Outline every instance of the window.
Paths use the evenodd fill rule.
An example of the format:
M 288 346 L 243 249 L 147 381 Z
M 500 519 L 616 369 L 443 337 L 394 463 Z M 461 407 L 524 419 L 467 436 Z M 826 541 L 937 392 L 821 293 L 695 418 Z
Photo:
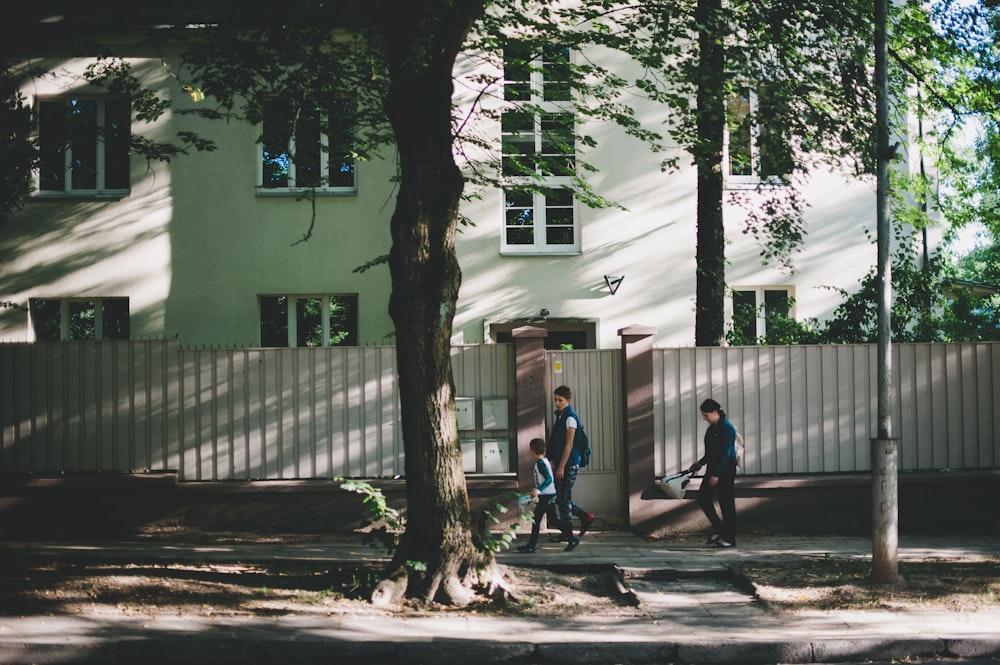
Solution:
M 761 287 L 755 288 L 733 287 L 733 329 L 732 342 L 737 345 L 751 345 L 766 341 L 770 327 L 775 327 L 782 320 L 792 317 L 793 287 Z
M 508 105 L 501 118 L 502 151 L 502 174 L 504 181 L 504 227 L 502 237 L 502 250 L 506 253 L 531 254 L 577 253 L 580 247 L 576 206 L 572 185 L 576 170 L 576 149 L 575 122 L 571 103 L 570 70 L 570 53 L 568 47 L 552 45 L 543 49 L 537 58 L 525 44 L 516 44 L 505 50 L 504 97 Z
M 126 340 L 130 338 L 129 298 L 112 298 L 82 299 L 31 299 L 29 304 L 32 327 L 37 341 L 84 340 Z
M 38 174 L 38 189 L 42 195 L 62 194 L 95 195 L 126 195 L 129 189 L 129 153 L 131 137 L 131 109 L 126 99 L 74 99 L 40 100 L 37 109 L 40 162 Z
M 776 106 L 775 102 L 767 96 L 761 97 L 746 87 L 735 92 L 726 99 L 727 127 L 725 150 L 726 180 L 729 188 L 755 187 L 761 184 L 780 184 L 792 171 L 790 148 L 784 136 L 767 125 L 766 119 L 777 117 L 773 110 Z
M 260 342 L 262 347 L 307 347 L 330 346 L 356 346 L 358 335 L 358 295 L 327 295 L 323 296 L 259 296 L 260 324 Z
M 312 101 L 298 107 L 282 99 L 273 98 L 264 103 L 262 134 L 260 142 L 259 185 L 265 192 L 284 192 L 309 188 L 330 192 L 354 193 L 356 189 L 353 130 L 355 124 L 353 106 L 344 99 L 325 104 Z

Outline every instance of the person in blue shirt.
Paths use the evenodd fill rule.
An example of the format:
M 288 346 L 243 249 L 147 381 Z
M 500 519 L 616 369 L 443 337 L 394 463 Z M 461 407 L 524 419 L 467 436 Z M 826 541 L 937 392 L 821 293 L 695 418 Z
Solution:
M 560 520 L 571 524 L 574 516 L 579 517 L 581 525 L 578 536 L 582 537 L 588 530 L 594 520 L 594 515 L 573 502 L 572 493 L 580 466 L 580 454 L 574 444 L 577 430 L 580 426 L 580 420 L 571 405 L 572 393 L 568 386 L 559 386 L 554 390 L 553 401 L 555 408 L 555 420 L 549 434 L 546 454 L 552 465 L 555 477 L 556 493 L 556 503 Z M 575 546 L 567 547 L 567 551 L 572 550 Z
M 517 550 L 522 553 L 532 553 L 536 551 L 542 517 L 547 514 L 550 526 L 558 527 L 568 543 L 567 551 L 574 549 L 579 542 L 579 538 L 573 535 L 571 523 L 559 520 L 554 509 L 555 504 L 551 502 L 556 496 L 555 480 L 550 462 L 546 457 L 546 444 L 544 440 L 536 438 L 531 440 L 529 444 L 532 457 L 535 461 L 533 467 L 535 486 L 530 493 L 531 497 L 536 501 L 534 511 L 534 519 L 530 538 L 528 544 L 519 546 Z
M 737 467 L 736 442 L 736 429 L 728 419 L 720 404 L 712 399 L 707 399 L 700 406 L 701 417 L 710 424 L 704 436 L 705 455 L 688 469 L 693 474 L 706 465 L 705 475 L 698 492 L 697 501 L 712 525 L 713 531 L 707 540 L 708 544 L 724 548 L 736 546 L 735 527 L 736 513 L 734 484 Z M 721 517 L 716 513 L 715 500 L 718 499 Z

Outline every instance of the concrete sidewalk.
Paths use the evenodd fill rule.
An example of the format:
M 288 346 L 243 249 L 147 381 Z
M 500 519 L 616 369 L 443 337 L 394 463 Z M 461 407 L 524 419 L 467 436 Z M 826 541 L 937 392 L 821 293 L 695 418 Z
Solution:
M 882 661 L 939 657 L 977 659 L 1000 657 L 1000 608 L 975 612 L 858 610 L 777 615 L 764 611 L 749 594 L 728 584 L 721 572 L 740 561 L 799 560 L 809 557 L 869 558 L 872 546 L 866 538 L 746 536 L 735 549 L 713 550 L 693 542 L 647 541 L 624 531 L 589 532 L 572 555 L 543 539 L 541 549 L 531 556 L 509 551 L 499 554 L 501 563 L 590 566 L 616 565 L 629 573 L 631 587 L 647 616 L 640 618 L 581 617 L 570 620 L 543 620 L 490 616 L 454 616 L 444 611 L 431 616 L 387 618 L 381 613 L 359 618 L 283 616 L 248 618 L 175 617 L 134 619 L 57 616 L 0 618 L 0 663 L 363 663 L 373 665 L 404 663 L 520 664 L 537 663 L 785 663 Z M 263 562 L 276 560 L 337 562 L 378 561 L 378 552 L 350 538 L 293 544 L 239 545 L 168 545 L 130 541 L 93 543 L 0 542 L 0 562 L 12 556 L 171 562 Z M 996 538 L 901 538 L 900 559 L 997 558 L 1000 547 Z M 673 574 L 674 582 L 656 581 Z

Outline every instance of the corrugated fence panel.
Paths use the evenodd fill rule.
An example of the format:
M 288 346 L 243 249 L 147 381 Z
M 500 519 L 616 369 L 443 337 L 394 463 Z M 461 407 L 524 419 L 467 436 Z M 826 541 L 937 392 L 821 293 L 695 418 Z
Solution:
M 389 476 L 404 473 L 394 348 L 182 350 L 170 341 L 0 343 L 0 473 L 116 472 L 176 470 L 184 480 Z M 773 474 L 866 471 L 870 464 L 870 440 L 876 428 L 876 349 L 872 345 L 816 347 L 752 347 L 654 350 L 655 463 L 658 473 L 675 472 L 701 456 L 704 426 L 697 409 L 702 400 L 711 396 L 721 401 L 747 441 L 745 474 Z M 893 435 L 900 437 L 902 470 L 996 468 L 1000 454 L 1000 343 L 907 344 L 893 345 Z M 615 471 L 621 456 L 622 409 L 620 350 L 549 352 L 548 392 L 562 382 L 574 388 L 576 405 L 595 445 L 595 459 L 588 472 Z M 514 398 L 513 349 L 509 345 L 456 346 L 452 353 L 457 396 Z
M 515 378 L 513 370 L 514 346 L 509 344 L 489 344 L 485 345 L 462 345 L 452 347 L 451 358 L 456 391 L 456 396 L 501 397 L 512 399 L 515 392 Z
M 552 391 L 560 385 L 569 386 L 573 394 L 573 406 L 582 420 L 593 450 L 590 466 L 584 469 L 582 473 L 617 472 L 622 455 L 623 431 L 622 397 L 620 393 L 622 383 L 621 350 L 567 350 L 546 352 L 547 364 L 550 369 L 547 373 L 547 428 L 552 425 Z
M 744 474 L 820 473 L 866 471 L 870 468 L 870 441 L 877 427 L 877 348 L 869 345 L 838 346 L 704 348 L 654 350 L 655 407 L 657 447 L 655 455 L 657 474 L 667 474 L 686 467 L 703 454 L 701 440 L 705 428 L 697 408 L 707 396 L 719 400 L 744 436 L 747 446 Z M 1000 458 L 1000 358 L 1000 345 L 993 343 L 971 344 L 901 344 L 892 346 L 893 435 L 901 439 L 900 469 L 994 468 Z
M 185 350 L 181 352 L 183 407 L 179 415 L 183 446 L 181 478 L 187 480 L 328 478 L 339 475 L 362 477 L 390 476 L 403 473 L 401 432 L 398 423 L 394 349 L 390 347 L 363 348 L 315 348 L 232 350 Z

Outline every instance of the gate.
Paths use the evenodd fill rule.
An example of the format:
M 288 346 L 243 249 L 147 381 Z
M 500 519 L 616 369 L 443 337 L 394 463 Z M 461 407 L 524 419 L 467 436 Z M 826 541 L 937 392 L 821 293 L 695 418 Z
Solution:
M 578 413 L 588 434 L 593 451 L 590 465 L 580 473 L 574 492 L 574 500 L 587 510 L 596 513 L 609 524 L 624 521 L 626 509 L 622 494 L 623 485 L 624 433 L 622 399 L 622 375 L 621 350 L 563 350 L 546 352 L 546 369 L 547 431 L 552 425 L 552 393 L 557 386 L 566 385 L 572 390 L 574 410 Z

